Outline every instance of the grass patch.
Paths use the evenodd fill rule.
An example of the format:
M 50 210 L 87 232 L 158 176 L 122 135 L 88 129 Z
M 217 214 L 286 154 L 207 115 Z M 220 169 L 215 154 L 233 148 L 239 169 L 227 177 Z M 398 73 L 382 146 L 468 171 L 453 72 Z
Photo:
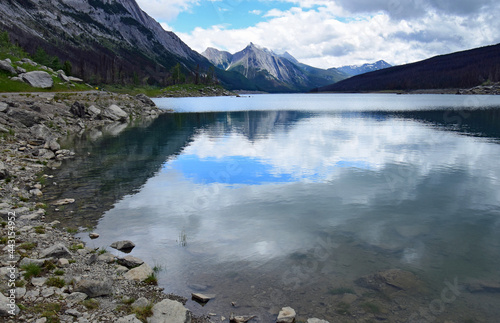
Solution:
M 58 276 L 60 276 L 64 275 L 65 271 L 64 273 L 64 270 L 58 269 L 54 271 L 54 274 Z
M 66 231 L 71 234 L 75 234 L 78 233 L 78 229 L 76 228 L 66 228 Z
M 130 297 L 132 298 L 124 298 L 122 299 L 122 303 L 126 305 L 132 305 L 135 301 L 137 299 Z
M 336 307 L 335 311 L 337 314 L 344 315 L 350 315 L 350 304 L 343 302 L 339 302 Z
M 22 266 L 20 268 L 26 272 L 23 274 L 23 276 L 26 280 L 30 280 L 33 277 L 39 277 L 42 271 L 42 267 L 34 263 L 30 263 Z
M 55 264 L 52 261 L 46 260 L 43 265 L 43 268 L 49 271 L 52 270 L 53 270 L 57 268 Z
M 0 238 L 0 244 L 7 244 L 7 243 L 9 239 L 7 236 L 3 236 L 1 237 Z
M 32 242 L 25 242 L 19 245 L 20 250 L 21 249 L 30 250 L 34 249 L 37 245 L 36 243 Z
M 45 228 L 42 226 L 38 226 L 36 227 L 35 228 L 35 233 L 40 234 L 45 234 Z
M 362 308 L 367 312 L 375 314 L 377 314 L 381 313 L 381 311 L 380 306 L 374 303 L 367 302 L 362 304 Z
M 98 255 L 101 255 L 107 253 L 107 251 L 106 247 L 101 247 L 97 252 Z
M 46 323 L 56 323 L 60 322 L 59 317 L 58 319 L 58 314 L 61 310 L 61 305 L 58 303 L 42 303 L 44 304 L 39 304 L 35 305 L 34 310 L 36 312 L 41 313 L 41 317 L 45 317 L 47 319 Z
M 153 309 L 153 304 L 151 303 L 143 307 L 138 307 L 134 309 L 133 308 L 133 313 L 136 314 L 136 317 L 143 322 L 146 322 L 147 318 L 152 316 L 153 314 L 152 307 Z
M 54 287 L 61 288 L 65 286 L 65 280 L 59 277 L 51 277 L 47 279 L 46 284 L 46 285 Z
M 158 285 L 158 281 L 156 276 L 154 272 L 153 274 L 149 275 L 143 282 L 149 285 Z
M 350 288 L 342 287 L 338 287 L 340 288 L 336 288 L 330 289 L 328 290 L 328 294 L 333 295 L 353 294 L 355 294 L 354 290 Z
M 81 250 L 79 249 L 84 249 L 84 246 L 81 244 L 74 244 L 72 245 L 71 245 L 69 249 L 72 251 Z
M 24 287 L 26 285 L 26 281 L 24 280 L 16 280 L 15 283 L 15 287 Z
M 82 301 L 82 305 L 83 305 L 89 310 L 93 310 L 99 308 L 99 302 L 96 300 L 92 298 L 90 299 L 89 299 Z

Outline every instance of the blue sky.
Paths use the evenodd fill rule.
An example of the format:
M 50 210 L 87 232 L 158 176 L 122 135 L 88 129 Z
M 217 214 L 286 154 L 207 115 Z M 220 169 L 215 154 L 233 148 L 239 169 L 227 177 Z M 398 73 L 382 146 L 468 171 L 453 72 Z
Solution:
M 433 56 L 493 44 L 500 43 L 500 2 L 493 0 L 310 0 L 263 0 L 257 1 L 235 0 L 136 0 L 142 9 L 161 23 L 166 30 L 173 31 L 194 50 L 201 52 L 209 46 L 235 53 L 251 42 L 279 53 L 287 51 L 304 63 L 323 68 L 336 67 L 344 65 L 369 63 L 382 59 L 392 64 L 402 64 L 424 59 Z

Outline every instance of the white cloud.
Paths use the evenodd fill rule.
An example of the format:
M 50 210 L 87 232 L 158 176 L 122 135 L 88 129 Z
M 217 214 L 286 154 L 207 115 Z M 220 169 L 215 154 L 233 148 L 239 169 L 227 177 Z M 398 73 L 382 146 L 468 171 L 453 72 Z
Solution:
M 180 12 L 187 11 L 194 6 L 199 4 L 199 0 L 135 0 L 143 10 L 153 17 L 158 20 L 165 20 L 170 21 L 176 18 Z
M 250 14 L 261 15 L 262 13 L 262 11 L 260 10 L 253 10 L 249 12 Z
M 479 8 L 469 16 L 458 14 L 448 14 L 442 10 L 429 11 L 422 16 L 405 19 L 394 19 L 390 12 L 380 10 L 370 13 L 350 13 L 345 9 L 330 1 L 304 1 L 297 1 L 301 7 L 295 7 L 287 11 L 271 10 L 264 15 L 269 19 L 247 28 L 233 29 L 223 26 L 215 26 L 208 28 L 197 28 L 190 33 L 179 33 L 180 37 L 194 49 L 200 52 L 209 46 L 229 51 L 233 53 L 242 49 L 250 42 L 263 46 L 278 52 L 287 51 L 304 63 L 323 68 L 335 67 L 351 64 L 359 64 L 383 59 L 392 64 L 402 64 L 424 59 L 436 55 L 492 44 L 500 41 L 500 36 L 496 31 L 500 29 L 500 23 L 497 18 L 500 13 L 500 5 L 490 5 L 486 11 Z M 325 5 L 310 9 L 306 7 L 323 3 Z

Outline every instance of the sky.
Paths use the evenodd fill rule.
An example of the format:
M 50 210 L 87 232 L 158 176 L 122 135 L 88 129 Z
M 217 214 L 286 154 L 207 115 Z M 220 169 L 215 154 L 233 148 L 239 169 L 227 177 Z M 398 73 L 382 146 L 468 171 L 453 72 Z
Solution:
M 303 63 L 322 68 L 327 68 L 361 64 L 384 60 L 393 65 L 398 65 L 417 61 L 437 55 L 500 43 L 500 2 L 495 0 L 289 0 L 136 0 L 141 8 L 163 25 L 164 29 L 174 32 L 193 49 L 201 53 L 209 46 L 234 53 L 243 49 L 251 42 L 280 54 L 286 51 Z

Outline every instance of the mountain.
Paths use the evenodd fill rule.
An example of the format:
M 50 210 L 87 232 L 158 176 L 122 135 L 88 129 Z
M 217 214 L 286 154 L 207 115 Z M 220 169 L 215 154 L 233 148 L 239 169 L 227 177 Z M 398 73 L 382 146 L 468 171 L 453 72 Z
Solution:
M 182 72 L 188 74 L 209 69 L 212 64 L 205 58 L 191 49 L 172 32 L 165 31 L 160 24 L 140 9 L 135 0 L 52 0 L 48 1 L 30 0 L 2 0 L 0 4 L 0 29 L 8 32 L 11 39 L 33 55 L 40 47 L 50 55 L 58 57 L 62 61 L 71 61 L 73 74 L 93 83 L 158 84 L 166 84 L 173 66 L 180 63 L 182 67 Z M 250 83 L 237 75 L 217 72 L 223 81 L 229 82 L 234 79 L 244 87 Z
M 500 81 L 500 44 L 489 46 L 433 57 L 422 61 L 388 68 L 355 76 L 337 83 L 313 90 L 321 92 L 362 92 L 392 90 L 444 89 L 451 88 L 470 88 L 481 84 L 487 81 L 496 82 Z
M 393 66 L 382 60 L 377 61 L 377 62 L 369 64 L 364 64 L 360 66 L 356 65 L 343 66 L 341 67 L 335 68 L 338 70 L 350 76 L 353 76 L 363 74 L 369 72 L 383 69 L 388 68 Z
M 212 48 L 209 48 L 201 54 L 205 57 L 217 67 L 229 71 L 236 71 L 255 83 L 259 90 L 270 92 L 294 92 L 307 91 L 312 88 L 336 82 L 348 77 L 335 69 L 329 71 L 315 68 L 298 62 L 293 56 L 288 53 L 278 55 L 269 50 L 250 43 L 246 48 L 241 51 L 234 54 Z

